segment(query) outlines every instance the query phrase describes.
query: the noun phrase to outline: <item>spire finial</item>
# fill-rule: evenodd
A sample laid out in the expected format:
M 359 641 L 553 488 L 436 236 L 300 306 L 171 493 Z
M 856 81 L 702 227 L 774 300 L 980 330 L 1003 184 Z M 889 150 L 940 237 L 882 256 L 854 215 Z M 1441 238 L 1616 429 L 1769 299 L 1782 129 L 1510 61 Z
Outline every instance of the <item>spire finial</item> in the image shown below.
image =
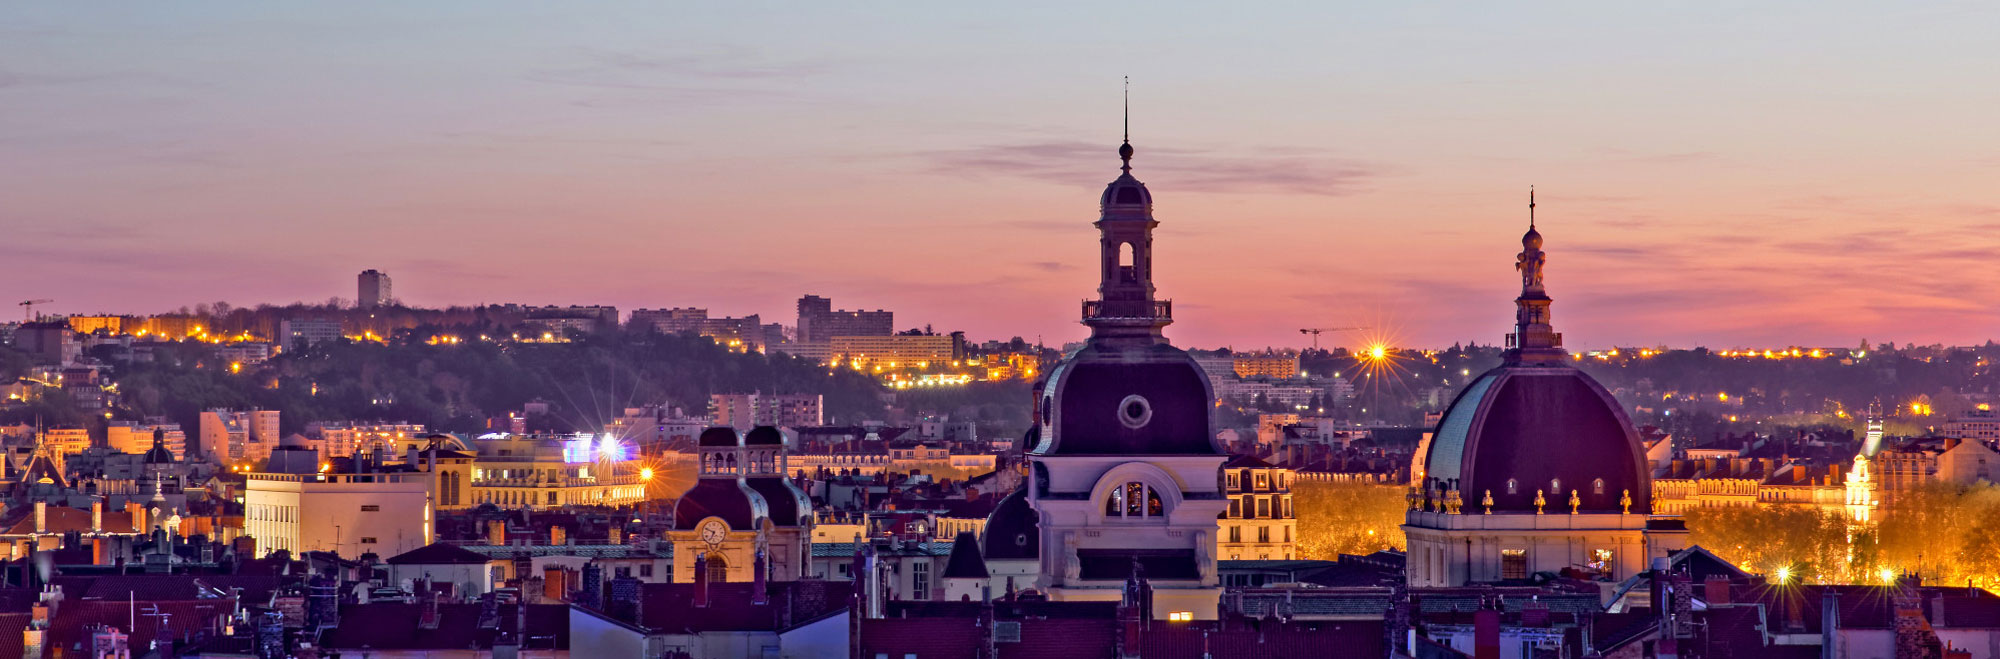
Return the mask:
M 1531 230 L 1535 228 L 1535 205 L 1534 186 L 1531 184 L 1530 191 L 1530 202 L 1528 206 L 1530 211 Z
M 1127 173 L 1131 171 L 1130 161 L 1134 151 L 1130 145 L 1129 130 L 1130 105 L 1129 100 L 1129 76 L 1124 76 L 1124 85 L 1123 140 L 1119 152 L 1122 162 L 1121 170 Z

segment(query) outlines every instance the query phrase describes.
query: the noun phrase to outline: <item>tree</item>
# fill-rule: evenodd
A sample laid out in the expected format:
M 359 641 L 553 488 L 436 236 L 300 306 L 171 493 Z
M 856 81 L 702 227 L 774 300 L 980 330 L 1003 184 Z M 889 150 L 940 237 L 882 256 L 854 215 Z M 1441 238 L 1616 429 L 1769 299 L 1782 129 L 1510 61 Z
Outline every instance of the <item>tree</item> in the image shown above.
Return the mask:
M 1404 550 L 1406 540 L 1400 528 L 1408 507 L 1402 486 L 1367 483 L 1342 483 L 1294 479 L 1291 489 L 1298 530 L 1297 548 L 1300 559 L 1336 560 L 1340 554 L 1365 554 L 1384 549 Z

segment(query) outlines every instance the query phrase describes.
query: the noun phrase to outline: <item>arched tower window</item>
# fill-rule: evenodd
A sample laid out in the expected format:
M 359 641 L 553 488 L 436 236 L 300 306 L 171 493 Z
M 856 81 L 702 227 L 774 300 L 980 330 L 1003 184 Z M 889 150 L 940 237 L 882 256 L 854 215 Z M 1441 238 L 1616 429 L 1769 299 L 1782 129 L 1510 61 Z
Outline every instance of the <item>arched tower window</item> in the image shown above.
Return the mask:
M 1158 491 L 1141 482 L 1133 481 L 1112 489 L 1106 500 L 1104 512 L 1107 518 L 1140 519 L 1150 517 L 1161 517 L 1165 515 L 1163 501 Z
M 712 583 L 723 583 L 727 582 L 728 567 L 727 562 L 720 553 L 711 552 L 707 556 L 706 568 L 708 581 Z

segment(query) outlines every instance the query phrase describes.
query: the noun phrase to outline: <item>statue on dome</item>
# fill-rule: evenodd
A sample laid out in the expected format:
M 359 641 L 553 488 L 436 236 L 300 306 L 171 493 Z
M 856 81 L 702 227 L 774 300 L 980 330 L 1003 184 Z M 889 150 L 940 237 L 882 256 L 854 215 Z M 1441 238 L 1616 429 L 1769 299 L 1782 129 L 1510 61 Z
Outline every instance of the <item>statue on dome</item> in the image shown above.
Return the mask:
M 1524 290 L 1539 291 L 1543 289 L 1543 269 L 1546 259 L 1545 254 L 1536 246 L 1530 246 L 1517 256 L 1517 268 L 1522 274 Z

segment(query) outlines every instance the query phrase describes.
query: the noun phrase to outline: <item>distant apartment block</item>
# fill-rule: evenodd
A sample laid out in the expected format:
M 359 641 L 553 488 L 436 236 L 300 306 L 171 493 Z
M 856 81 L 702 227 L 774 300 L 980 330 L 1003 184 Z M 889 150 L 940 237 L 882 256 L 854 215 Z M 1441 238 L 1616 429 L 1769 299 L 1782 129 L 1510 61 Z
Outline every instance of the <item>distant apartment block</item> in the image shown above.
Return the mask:
M 217 409 L 201 412 L 199 427 L 200 449 L 219 461 L 227 463 L 263 463 L 280 440 L 279 429 L 280 412 L 273 410 L 236 411 Z
M 891 335 L 887 336 L 833 336 L 830 341 L 830 358 L 839 360 L 844 364 L 890 368 L 919 368 L 949 362 L 959 357 L 962 351 L 952 336 L 940 335 Z
M 278 335 L 276 339 L 280 350 L 290 350 L 303 348 L 323 343 L 335 342 L 343 338 L 342 324 L 339 320 L 317 319 L 288 319 L 280 322 Z
M 357 277 L 357 289 L 356 308 L 370 309 L 390 305 L 393 301 L 390 276 L 373 268 L 362 272 Z
M 163 443 L 174 456 L 176 460 L 184 460 L 186 455 L 186 434 L 178 424 L 162 423 L 145 423 L 123 422 L 107 426 L 107 446 L 117 452 L 131 454 L 142 454 L 150 450 L 155 430 L 160 430 L 163 435 Z
M 762 351 L 775 342 L 782 342 L 782 328 L 778 329 L 778 340 L 774 342 L 770 329 L 776 326 L 763 324 L 758 314 L 752 314 L 741 318 L 723 317 L 709 317 L 706 308 L 671 308 L 667 309 L 640 309 L 633 312 L 629 326 L 636 329 L 651 328 L 663 334 L 679 334 L 694 333 L 722 344 L 748 351 Z
M 1295 354 L 1288 354 L 1266 351 L 1265 353 L 1238 354 L 1233 357 L 1232 368 L 1237 377 L 1245 379 L 1257 378 L 1288 379 L 1300 377 L 1299 357 Z
M 81 452 L 91 446 L 91 438 L 87 428 L 52 428 L 42 431 L 40 443 L 55 455 L 62 456 Z
M 1986 440 L 2000 440 L 2000 416 L 1989 410 L 1973 410 L 1944 424 L 1944 435 L 1963 439 Z
M 781 427 L 803 427 L 823 425 L 822 396 L 815 394 L 771 394 L 749 393 L 745 394 L 715 394 L 711 396 L 711 402 L 713 423 L 720 426 L 729 426 L 744 430 L 765 425 Z
M 886 336 L 894 333 L 893 313 L 885 310 L 863 311 L 834 310 L 830 299 L 808 294 L 798 300 L 797 343 L 829 343 L 835 336 Z
M 559 334 L 572 329 L 587 333 L 618 326 L 620 315 L 616 307 L 599 305 L 583 306 L 563 306 L 526 307 L 521 309 L 524 323 L 538 328 L 543 331 Z
M 308 428 L 307 446 L 314 449 L 322 458 L 349 457 L 379 444 L 391 455 L 402 456 L 409 444 L 422 442 L 427 433 L 424 424 L 369 422 L 322 422 Z

